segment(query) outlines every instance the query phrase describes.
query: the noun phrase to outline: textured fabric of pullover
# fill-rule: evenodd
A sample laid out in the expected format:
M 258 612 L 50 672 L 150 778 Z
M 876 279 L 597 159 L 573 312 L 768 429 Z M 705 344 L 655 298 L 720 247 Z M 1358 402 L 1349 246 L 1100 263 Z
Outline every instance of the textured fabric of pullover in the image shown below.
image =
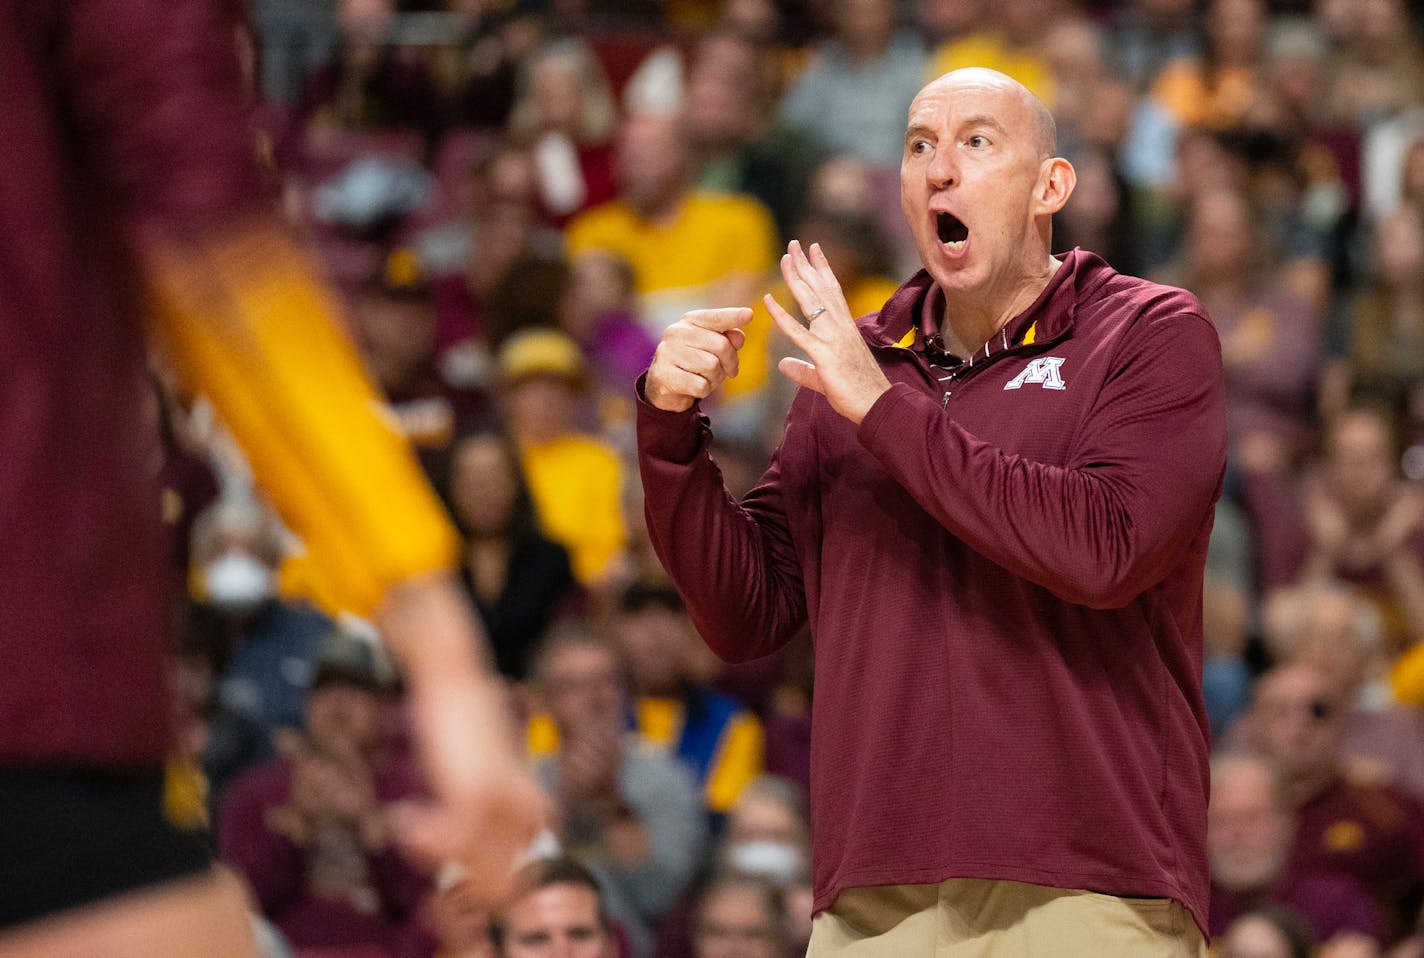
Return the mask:
M 796 395 L 779 448 L 760 484 L 739 503 L 729 500 L 708 450 L 711 428 L 697 410 L 671 414 L 639 401 L 638 441 L 651 541 L 684 596 L 702 637 L 724 658 L 735 662 L 770 653 L 808 621 L 816 644 L 811 793 L 815 908 L 824 911 L 844 888 L 976 877 L 1180 900 L 1205 930 L 1208 892 L 1205 840 L 1209 735 L 1200 692 L 1202 568 L 1226 456 L 1222 365 L 1217 334 L 1190 293 L 1119 274 L 1093 254 L 1075 249 L 1036 302 L 944 381 L 907 342 L 933 281 L 921 271 L 859 327 L 891 384 L 857 428 L 808 389 Z

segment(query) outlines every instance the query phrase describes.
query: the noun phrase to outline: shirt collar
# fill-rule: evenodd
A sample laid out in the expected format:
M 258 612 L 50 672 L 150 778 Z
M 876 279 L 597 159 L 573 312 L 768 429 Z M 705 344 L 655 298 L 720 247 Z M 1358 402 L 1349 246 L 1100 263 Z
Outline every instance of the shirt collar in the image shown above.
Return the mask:
M 1076 248 L 1056 257 L 1063 263 L 1034 302 L 1005 325 L 986 347 L 995 353 L 1005 346 L 1019 345 L 1025 341 L 1042 342 L 1056 338 L 1071 328 L 1078 300 L 1088 285 L 1096 286 L 1100 270 L 1110 270 L 1106 263 L 1091 252 Z M 930 319 L 934 325 L 924 327 L 937 331 L 943 308 L 943 294 L 925 270 L 920 270 L 895 292 L 877 316 L 866 323 L 865 334 L 878 345 L 909 347 L 913 345 L 916 321 Z

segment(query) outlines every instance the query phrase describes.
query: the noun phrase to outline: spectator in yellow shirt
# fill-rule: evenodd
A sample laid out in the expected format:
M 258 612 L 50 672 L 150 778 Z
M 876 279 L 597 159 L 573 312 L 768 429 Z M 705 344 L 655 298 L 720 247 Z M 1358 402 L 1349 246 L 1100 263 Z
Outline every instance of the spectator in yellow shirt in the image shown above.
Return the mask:
M 509 337 L 499 351 L 498 364 L 509 431 L 519 449 L 523 468 L 544 533 L 569 550 L 575 576 L 583 586 L 597 588 L 620 569 L 628 539 L 622 511 L 623 464 L 611 447 L 577 429 L 579 401 L 588 381 L 585 359 L 575 340 L 553 328 L 528 328 Z
M 571 258 L 595 249 L 620 254 L 632 264 L 642 317 L 656 335 L 694 305 L 734 306 L 756 301 L 777 258 L 777 236 L 772 216 L 759 201 L 741 194 L 720 194 L 690 188 L 690 152 L 679 119 L 645 115 L 628 118 L 619 132 L 616 160 L 619 197 L 577 216 L 567 228 L 566 243 Z

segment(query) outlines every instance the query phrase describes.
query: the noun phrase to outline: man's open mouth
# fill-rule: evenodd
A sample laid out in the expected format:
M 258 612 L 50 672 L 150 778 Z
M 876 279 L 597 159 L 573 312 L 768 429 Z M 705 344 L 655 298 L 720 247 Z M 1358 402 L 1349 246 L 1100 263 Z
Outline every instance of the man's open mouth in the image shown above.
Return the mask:
M 938 237 L 940 242 L 952 250 L 957 250 L 962 248 L 968 236 L 968 228 L 955 216 L 946 212 L 936 213 Z

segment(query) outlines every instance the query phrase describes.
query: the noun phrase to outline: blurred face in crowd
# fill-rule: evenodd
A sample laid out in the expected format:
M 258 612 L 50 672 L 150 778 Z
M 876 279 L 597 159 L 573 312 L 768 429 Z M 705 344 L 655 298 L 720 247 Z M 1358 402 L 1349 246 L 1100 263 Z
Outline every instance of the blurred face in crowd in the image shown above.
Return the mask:
M 597 895 L 593 890 L 582 885 L 556 884 L 530 891 L 507 907 L 502 915 L 504 931 L 501 951 L 503 958 L 612 958 L 613 950 L 609 936 L 599 918 Z
M 1207 24 L 1209 37 L 1221 61 L 1228 64 L 1253 63 L 1263 43 L 1266 24 L 1266 10 L 1261 0 L 1213 0 L 1209 8 Z
M 983 15 L 985 5 L 984 0 L 920 0 L 917 4 L 917 21 L 923 30 L 932 38 L 950 38 L 971 30 Z
M 1334 496 L 1349 517 L 1363 521 L 1371 519 L 1386 507 L 1395 484 L 1397 468 L 1389 426 L 1381 417 L 1367 410 L 1357 410 L 1343 416 L 1332 431 L 1329 442 L 1327 466 L 1329 479 Z
M 1338 770 L 1347 716 L 1346 706 L 1331 682 L 1312 665 L 1304 663 L 1289 663 L 1275 668 L 1258 681 L 1251 713 L 1252 729 L 1260 749 L 1290 781 L 1328 778 Z
M 703 900 L 698 907 L 694 938 L 694 953 L 697 958 L 782 958 L 786 954 L 782 916 L 770 907 L 767 895 L 755 886 L 749 884 L 715 887 Z
M 666 207 L 680 197 L 684 189 L 688 170 L 687 148 L 678 121 L 672 118 L 647 115 L 630 117 L 623 123 L 617 143 L 616 168 L 623 199 L 643 216 L 654 216 L 667 212 Z
M 592 251 L 579 256 L 571 265 L 570 304 L 563 327 L 573 338 L 582 340 L 590 335 L 599 319 L 612 312 L 619 311 L 630 312 L 634 294 L 632 271 L 627 262 L 614 255 L 598 251 Z
M 972 69 L 949 73 L 923 88 L 911 105 L 901 170 L 901 204 L 923 264 L 951 301 L 963 296 L 990 302 L 1013 298 L 1044 275 L 1047 260 L 1046 219 L 1064 205 L 1073 187 L 1073 169 L 1065 160 L 1051 158 L 1051 132 L 1028 92 L 1016 82 L 991 71 Z
M 1268 769 L 1254 759 L 1228 759 L 1219 761 L 1213 778 L 1208 813 L 1208 854 L 1213 881 L 1224 888 L 1237 891 L 1251 891 L 1265 887 L 1278 876 L 1290 853 L 1294 823 L 1281 802 Z
M 1132 5 L 1142 11 L 1149 19 L 1161 22 L 1174 23 L 1190 15 L 1193 0 L 1132 0 Z
M 526 375 L 507 385 L 504 399 L 511 433 L 520 443 L 538 443 L 550 441 L 575 429 L 580 391 L 577 384 L 561 376 L 553 374 Z
M 381 725 L 381 700 L 375 692 L 349 682 L 337 680 L 324 683 L 309 692 L 305 712 L 307 733 L 318 746 L 340 755 L 367 752 L 378 744 Z
M 461 441 L 454 452 L 450 488 L 452 503 L 464 528 L 475 537 L 501 534 L 507 528 L 518 495 L 518 467 L 507 444 L 496 435 L 474 436 Z
M 538 58 L 533 66 L 530 77 L 532 94 L 539 117 L 546 128 L 561 130 L 572 135 L 578 132 L 581 110 L 583 101 L 579 63 L 569 54 L 548 54 Z
M 1412 29 L 1403 0 L 1357 0 L 1356 11 L 1356 36 L 1365 53 L 1378 52 L 1384 54 L 1391 50 L 1398 49 L 1401 42 L 1411 35 Z
M 700 45 L 689 75 L 684 108 L 687 137 L 702 149 L 732 148 L 751 141 L 757 132 L 761 111 L 761 65 L 756 47 L 744 40 L 728 34 L 717 34 L 703 41 Z
M 1201 195 L 1191 207 L 1187 236 L 1188 254 L 1194 274 L 1202 278 L 1232 277 L 1241 274 L 1253 258 L 1252 240 L 1253 223 L 1248 205 L 1243 197 L 1235 191 L 1217 189 Z
M 433 354 L 435 343 L 435 326 L 434 309 L 428 301 L 402 296 L 392 296 L 373 291 L 362 294 L 357 307 L 357 316 L 367 360 L 373 375 L 383 387 L 394 388 L 403 385 L 427 363 Z
M 774 0 L 726 0 L 722 6 L 722 21 L 724 26 L 742 36 L 761 43 L 770 43 L 776 39 L 779 28 L 779 14 Z
M 1313 665 L 1330 680 L 1338 695 L 1347 700 L 1364 674 L 1368 650 L 1360 634 L 1362 616 L 1365 610 L 1363 600 L 1352 592 L 1340 590 L 1307 592 L 1297 597 L 1299 618 L 1287 648 L 1272 648 L 1278 659 L 1297 659 Z
M 1288 937 L 1274 922 L 1259 914 L 1247 914 L 1238 919 L 1230 926 L 1220 942 L 1221 958 L 1294 958 L 1296 953 Z
M 698 640 L 690 621 L 685 613 L 653 604 L 644 608 L 619 614 L 614 624 L 614 632 L 632 675 L 634 686 L 641 695 L 673 695 L 678 692 L 687 673 L 693 644 Z
M 623 716 L 623 687 L 619 664 L 614 650 L 602 644 L 561 644 L 547 652 L 540 674 L 548 710 L 560 730 L 621 723 Z
M 1375 243 L 1376 275 L 1385 285 L 1395 288 L 1418 288 L 1424 281 L 1424 219 L 1416 209 L 1405 206 L 1381 218 L 1376 228 Z M 1421 177 L 1424 177 L 1424 150 L 1420 150 L 1420 157 Z
M 1417 212 L 1419 207 L 1424 205 L 1424 138 L 1413 142 L 1406 151 L 1402 166 L 1401 183 L 1401 195 L 1406 204 L 1412 204 Z
M 758 795 L 749 788 L 729 812 L 719 857 L 723 864 L 740 873 L 755 875 L 784 889 L 808 880 L 809 848 L 809 829 L 798 811 L 769 795 Z
M 807 835 L 806 827 L 797 812 L 783 803 L 766 796 L 750 796 L 738 801 L 729 812 L 726 827 L 726 840 L 732 844 L 756 841 L 773 842 L 790 845 L 800 845 L 805 842 Z
M 833 10 L 833 25 L 840 40 L 857 56 L 875 56 L 884 51 L 892 39 L 895 27 L 895 9 L 893 0 L 836 0 Z
M 1011 42 L 1027 44 L 1042 36 L 1045 28 L 1060 17 L 1062 0 L 1014 0 L 1014 2 L 997 4 L 995 8 L 1002 29 Z

